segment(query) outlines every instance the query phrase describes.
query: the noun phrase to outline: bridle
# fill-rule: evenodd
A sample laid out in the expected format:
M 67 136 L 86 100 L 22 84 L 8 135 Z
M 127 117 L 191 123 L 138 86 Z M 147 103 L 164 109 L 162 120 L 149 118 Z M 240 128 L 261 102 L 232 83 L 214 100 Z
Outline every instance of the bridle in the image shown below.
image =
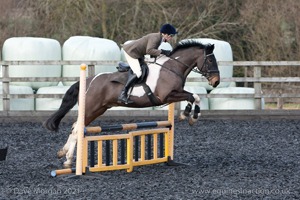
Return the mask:
M 196 66 L 191 70 L 194 72 L 200 74 L 208 79 L 209 78 L 211 74 L 219 74 L 219 70 L 209 70 L 208 67 L 207 61 L 209 57 L 214 55 L 214 53 L 206 54 L 206 52 L 204 49 L 203 53 L 204 51 L 204 56 L 205 58 L 202 65 L 200 69 Z M 170 56 L 169 58 L 176 61 L 177 62 L 187 67 L 188 68 L 189 68 L 191 67 L 186 64 L 182 62 L 177 59 Z M 205 66 L 206 68 L 206 72 L 204 72 Z
M 207 61 L 209 57 L 214 55 L 214 53 L 211 53 L 206 55 L 206 53 L 204 50 L 204 55 L 205 59 L 204 60 L 201 69 L 200 67 L 200 71 L 199 68 L 197 66 L 192 69 L 193 72 L 198 73 L 207 78 L 209 78 L 211 74 L 219 74 L 219 70 L 209 70 L 208 67 Z M 206 67 L 206 71 L 205 69 L 206 72 L 204 72 L 205 66 Z

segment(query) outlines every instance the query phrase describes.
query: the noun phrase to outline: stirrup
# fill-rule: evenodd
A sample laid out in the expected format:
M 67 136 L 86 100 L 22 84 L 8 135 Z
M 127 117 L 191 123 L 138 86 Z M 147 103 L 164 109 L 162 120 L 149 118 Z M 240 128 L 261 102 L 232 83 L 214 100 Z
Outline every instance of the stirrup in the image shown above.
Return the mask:
M 130 100 L 128 97 L 124 96 L 121 96 L 121 94 L 118 98 L 118 102 L 126 104 L 130 104 L 134 102 L 135 101 Z
M 118 99 L 118 100 L 119 103 L 130 104 L 135 102 L 129 99 L 126 99 L 124 102 L 124 99 Z
M 126 102 L 123 103 L 127 104 L 131 104 L 135 102 L 133 101 L 128 98 L 127 98 Z

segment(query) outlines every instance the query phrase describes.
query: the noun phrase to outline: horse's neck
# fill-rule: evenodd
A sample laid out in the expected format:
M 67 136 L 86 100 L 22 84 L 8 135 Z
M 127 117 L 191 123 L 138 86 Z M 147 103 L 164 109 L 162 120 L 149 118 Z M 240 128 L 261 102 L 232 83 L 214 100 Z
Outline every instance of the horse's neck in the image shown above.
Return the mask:
M 174 61 L 174 62 L 178 62 L 176 63 L 176 67 L 177 65 L 180 72 L 183 76 L 185 78 L 187 77 L 193 68 L 193 63 L 196 61 L 191 61 L 186 55 L 186 57 L 182 55 L 178 55 L 176 54 L 172 56 L 172 57 Z

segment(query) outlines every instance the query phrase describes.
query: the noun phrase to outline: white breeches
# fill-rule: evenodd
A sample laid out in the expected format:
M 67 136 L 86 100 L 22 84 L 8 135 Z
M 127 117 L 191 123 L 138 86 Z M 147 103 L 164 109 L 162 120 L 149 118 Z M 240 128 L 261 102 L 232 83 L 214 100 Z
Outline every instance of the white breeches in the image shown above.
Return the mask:
M 130 67 L 134 73 L 134 75 L 135 73 L 138 79 L 142 74 L 142 73 L 139 61 L 140 60 L 136 59 L 133 58 L 124 51 L 124 54 L 127 61 Z

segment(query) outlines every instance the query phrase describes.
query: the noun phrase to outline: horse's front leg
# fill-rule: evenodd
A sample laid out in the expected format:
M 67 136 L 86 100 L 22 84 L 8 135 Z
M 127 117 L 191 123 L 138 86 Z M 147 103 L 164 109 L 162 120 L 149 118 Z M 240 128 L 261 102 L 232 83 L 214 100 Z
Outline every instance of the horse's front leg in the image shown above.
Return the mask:
M 197 94 L 193 94 L 194 99 L 195 99 L 194 103 L 195 103 L 194 111 L 193 115 L 189 118 L 189 124 L 192 125 L 198 120 L 199 116 L 201 116 L 200 109 L 200 98 Z
M 182 101 L 186 100 L 188 103 L 184 111 L 180 113 L 179 119 L 182 120 L 186 119 L 187 117 L 191 118 L 189 120 L 189 124 L 192 125 L 196 122 L 200 114 L 200 98 L 197 94 L 193 94 L 186 91 L 182 91 L 184 92 L 172 92 L 168 97 L 168 103 Z M 193 114 L 191 117 L 190 116 L 191 111 L 192 111 L 192 107 L 195 102 L 195 109 Z
M 188 104 L 186 106 L 184 111 L 180 113 L 179 120 L 185 120 L 188 116 L 189 118 L 192 108 L 193 102 L 188 102 Z
M 192 94 L 192 97 L 194 98 L 189 98 L 190 100 L 188 102 L 187 106 L 186 106 L 184 111 L 180 113 L 180 120 L 183 120 L 187 118 L 187 117 L 191 117 L 189 119 L 189 124 L 192 125 L 197 121 L 200 115 L 200 97 L 196 94 Z M 192 106 L 195 102 L 194 113 L 190 116 L 192 110 Z

